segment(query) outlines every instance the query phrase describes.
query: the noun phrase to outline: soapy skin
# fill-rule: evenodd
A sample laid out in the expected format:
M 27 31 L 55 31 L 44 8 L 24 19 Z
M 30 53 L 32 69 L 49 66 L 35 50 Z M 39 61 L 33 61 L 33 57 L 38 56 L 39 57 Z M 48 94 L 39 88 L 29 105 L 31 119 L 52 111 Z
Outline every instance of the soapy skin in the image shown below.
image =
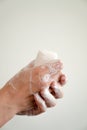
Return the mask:
M 46 82 L 44 83 L 48 82 L 47 83 L 50 81 L 51 82 L 51 86 L 49 88 L 49 84 L 47 87 L 48 88 L 44 87 L 45 89 L 42 90 L 44 91 L 41 91 L 40 95 L 43 97 L 42 102 L 44 102 L 43 100 L 44 98 L 45 102 L 44 104 L 46 104 L 46 106 L 44 105 L 42 104 L 44 103 L 38 102 L 42 100 L 35 100 L 37 101 L 36 103 L 40 105 L 36 105 L 36 107 L 33 108 L 37 108 L 37 109 L 32 110 L 34 109 L 32 108 L 30 112 L 30 110 L 21 112 L 18 114 L 23 115 L 31 115 L 31 113 L 35 114 L 36 115 L 38 114 L 38 110 L 38 106 L 41 106 L 42 109 L 43 107 L 42 111 L 43 113 L 43 110 L 46 110 L 46 107 L 51 107 L 56 105 L 56 101 L 55 98 L 61 98 L 63 95 L 62 91 L 60 90 L 60 86 L 64 84 L 65 84 L 65 75 L 61 74 L 60 72 L 62 68 L 62 63 L 59 61 L 58 61 L 58 57 L 56 53 L 45 51 L 41 52 L 40 50 L 37 55 L 36 60 L 31 63 L 30 67 L 33 68 L 39 66 L 41 66 L 39 67 L 43 70 L 45 70 L 46 67 L 49 68 L 49 72 L 47 73 L 43 76 L 42 77 L 40 72 L 39 77 L 39 83 Z M 54 83 L 54 79 L 56 80 L 60 83 L 59 84 L 55 82 Z M 51 63 L 55 63 L 57 60 L 58 62 L 54 67 L 54 64 Z M 32 72 L 31 70 L 31 73 L 30 82 L 32 78 Z M 34 94 L 34 98 L 36 99 L 38 98 L 35 98 L 36 95 Z M 55 76 L 58 76 L 54 78 L 53 76 L 57 75 Z M 59 69 L 59 74 L 57 70 Z M 61 79 L 63 78 L 64 80 L 62 81 Z M 61 81 L 59 82 L 58 80 L 59 80 Z M 31 83 L 30 86 L 32 86 Z M 38 96 L 41 98 L 39 95 Z M 45 63 L 45 67 L 44 65 Z M 41 111 L 40 112 L 41 114 Z
M 25 67 L 9 80 L 0 91 L 0 103 L 2 100 L 2 104 L 0 104 L 0 111 L 4 111 L 0 113 L 0 127 L 3 125 L 12 118 L 13 118 L 15 114 L 24 115 L 37 115 L 42 113 L 46 111 L 47 107 L 52 107 L 56 105 L 56 99 L 62 97 L 62 93 L 58 86 L 64 85 L 66 81 L 65 74 L 64 76 L 61 72 L 62 68 L 62 63 L 58 60 L 57 60 L 54 62 L 46 63 L 42 65 L 38 66 L 34 66 L 34 62 L 30 64 Z
M 61 73 L 62 68 L 62 64 L 59 60 L 55 63 L 54 62 L 54 66 L 52 62 L 52 64 L 53 68 L 55 66 L 56 69 L 57 67 L 58 72 L 57 74 L 51 73 L 53 75 L 50 75 L 50 80 L 47 82 L 46 80 L 44 83 L 43 79 L 46 74 L 41 76 L 41 74 L 42 70 L 45 74 L 46 69 L 48 65 L 49 64 L 43 65 L 45 66 L 40 66 L 41 72 L 40 70 L 39 84 L 41 84 L 41 89 L 39 94 L 38 92 L 38 95 L 41 99 L 42 96 L 44 100 L 41 101 L 43 102 L 38 102 L 42 100 L 35 100 L 38 98 L 36 97 L 37 95 L 34 94 L 34 99 L 36 103 L 35 102 L 34 106 L 27 110 L 25 108 L 25 110 L 18 113 L 20 115 L 37 115 L 46 111 L 47 107 L 51 107 L 56 105 L 56 100 L 54 100 L 62 97 L 63 97 L 63 93 L 61 89 L 59 88 L 62 86 L 66 83 L 66 79 L 65 75 Z M 31 63 L 30 67 L 33 68 L 34 68 L 33 61 L 33 63 Z M 50 71 L 51 70 L 47 69 L 47 73 L 49 72 L 50 74 Z M 53 96 L 53 101 L 52 98 L 52 94 Z M 48 103 L 49 101 L 49 105 Z M 39 112 L 38 110 L 39 108 Z M 44 104 L 46 105 L 43 105 Z

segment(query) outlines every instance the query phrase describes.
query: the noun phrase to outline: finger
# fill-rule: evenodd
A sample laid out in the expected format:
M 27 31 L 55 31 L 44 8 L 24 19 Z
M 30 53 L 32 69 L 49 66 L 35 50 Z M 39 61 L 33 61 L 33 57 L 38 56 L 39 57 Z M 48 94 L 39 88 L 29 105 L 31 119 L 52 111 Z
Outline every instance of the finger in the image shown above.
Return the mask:
M 52 95 L 56 98 L 59 99 L 57 98 L 62 98 L 63 97 L 63 93 L 59 86 L 59 84 L 54 81 L 51 83 L 50 89 L 52 90 L 50 90 Z
M 28 116 L 33 115 L 31 116 L 36 115 L 37 115 L 42 113 L 46 111 L 47 107 L 45 103 L 45 102 L 38 93 L 34 94 L 34 96 L 35 104 L 33 108 L 25 111 L 23 111 L 17 114 L 20 115 L 30 115 Z
M 35 107 L 34 105 L 34 108 L 26 112 L 26 115 L 28 115 L 31 116 L 29 115 L 34 116 L 40 114 L 46 111 L 47 106 L 46 106 L 45 102 L 40 96 L 37 92 L 35 95 L 34 93 L 34 97 L 36 105 Z
M 40 94 L 41 94 L 42 98 L 44 99 L 47 106 L 48 107 L 52 107 L 56 105 L 56 100 L 52 94 L 50 93 L 48 89 L 43 89 L 45 90 L 42 90 Z
M 39 110 L 40 111 L 37 110 L 36 114 L 37 113 L 41 112 L 39 113 L 41 113 L 45 112 L 47 108 L 46 104 L 42 97 L 37 93 L 35 94 L 34 95 L 35 102 Z
M 62 86 L 66 84 L 66 76 L 63 74 L 61 74 L 58 81 L 60 84 Z

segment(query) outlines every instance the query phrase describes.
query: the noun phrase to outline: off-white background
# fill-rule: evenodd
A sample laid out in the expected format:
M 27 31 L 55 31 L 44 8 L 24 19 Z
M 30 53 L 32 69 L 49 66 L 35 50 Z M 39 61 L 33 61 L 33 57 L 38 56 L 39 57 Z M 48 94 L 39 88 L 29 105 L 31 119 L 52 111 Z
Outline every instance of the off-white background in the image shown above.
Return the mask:
M 57 52 L 59 57 L 63 61 L 64 65 L 64 69 L 63 71 L 67 74 L 68 80 L 66 87 L 63 90 L 65 95 L 63 99 L 59 100 L 57 106 L 52 109 L 50 109 L 45 113 L 39 116 L 35 117 L 19 117 L 17 116 L 5 125 L 1 130 L 87 130 L 87 0 L 0 0 L 0 86 L 2 87 L 6 82 L 10 78 L 19 70 L 35 57 L 39 49 L 40 50 L 45 49 Z

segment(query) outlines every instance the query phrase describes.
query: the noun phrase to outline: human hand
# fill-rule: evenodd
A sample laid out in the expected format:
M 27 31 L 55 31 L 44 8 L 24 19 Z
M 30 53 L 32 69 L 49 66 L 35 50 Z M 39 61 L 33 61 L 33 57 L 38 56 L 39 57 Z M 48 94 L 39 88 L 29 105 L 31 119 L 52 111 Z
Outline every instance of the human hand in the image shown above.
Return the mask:
M 24 68 L 10 80 L 9 81 L 7 86 L 10 88 L 9 91 L 9 95 L 13 96 L 12 97 L 10 103 L 13 107 L 14 105 L 17 111 L 17 113 L 21 111 L 28 110 L 32 108 L 33 105 L 34 107 L 34 101 L 33 103 L 34 99 L 36 99 L 34 100 L 37 100 L 37 93 L 42 92 L 43 97 L 44 97 L 44 93 L 46 94 L 45 90 L 48 90 L 49 88 L 49 87 L 53 81 L 58 81 L 58 77 L 60 76 L 61 68 L 62 70 L 62 65 L 60 61 L 54 61 L 56 62 L 46 64 L 42 66 L 37 67 L 33 68 L 35 67 L 29 68 L 31 67 L 27 66 Z M 54 102 L 54 100 L 52 96 L 53 95 L 49 93 L 48 96 L 49 94 L 51 98 L 50 100 Z M 54 105 L 55 103 L 51 103 L 52 106 L 52 104 Z M 33 99 L 33 94 L 35 98 Z M 36 98 L 35 96 L 34 93 L 35 95 L 36 93 Z
M 59 78 L 58 82 L 53 81 L 50 86 L 49 89 L 45 89 L 39 93 L 34 94 L 34 102 L 33 100 L 34 103 L 32 108 L 28 110 L 25 109 L 25 110 L 18 113 L 16 114 L 21 115 L 29 115 L 27 116 L 33 115 L 34 116 L 42 113 L 46 111 L 48 109 L 46 108 L 52 107 L 56 105 L 56 99 L 62 98 L 63 97 L 63 93 L 61 89 L 59 88 L 61 87 L 66 83 L 66 79 L 65 75 L 61 74 Z
M 63 97 L 63 94 L 61 89 L 59 88 L 62 86 L 66 83 L 66 79 L 65 75 L 61 73 L 61 68 L 60 70 L 59 79 L 58 77 L 57 81 L 52 81 L 52 84 L 51 82 L 50 86 L 47 87 L 47 90 L 45 86 L 44 88 L 41 92 L 34 94 L 34 100 L 33 107 L 32 108 L 27 110 L 26 108 L 25 110 L 18 113 L 16 114 L 21 115 L 37 115 L 42 113 L 46 111 L 47 107 L 52 107 L 56 105 L 56 99 L 59 98 Z M 34 66 L 34 61 L 32 61 L 29 65 L 30 68 L 33 68 Z M 62 64 L 60 61 L 60 65 L 62 69 Z

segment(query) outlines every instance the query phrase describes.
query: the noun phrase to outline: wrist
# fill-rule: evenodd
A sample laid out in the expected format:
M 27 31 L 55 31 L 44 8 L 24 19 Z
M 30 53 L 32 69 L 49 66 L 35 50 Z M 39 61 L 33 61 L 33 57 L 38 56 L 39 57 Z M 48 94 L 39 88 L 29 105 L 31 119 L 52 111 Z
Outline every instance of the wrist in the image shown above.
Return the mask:
M 0 98 L 2 106 L 7 106 L 13 110 L 14 111 L 16 111 L 16 106 L 13 101 L 14 97 L 14 96 L 16 92 L 14 92 L 10 85 L 9 84 L 9 83 L 5 84 L 4 86 L 0 91 Z M 14 106 L 14 110 L 13 108 Z
M 17 112 L 17 110 L 14 106 L 13 104 L 12 106 L 12 100 L 11 102 L 12 98 L 11 95 L 8 93 L 10 93 L 9 88 L 6 84 L 0 91 L 0 128 L 2 126 L 7 122 L 14 117 Z

